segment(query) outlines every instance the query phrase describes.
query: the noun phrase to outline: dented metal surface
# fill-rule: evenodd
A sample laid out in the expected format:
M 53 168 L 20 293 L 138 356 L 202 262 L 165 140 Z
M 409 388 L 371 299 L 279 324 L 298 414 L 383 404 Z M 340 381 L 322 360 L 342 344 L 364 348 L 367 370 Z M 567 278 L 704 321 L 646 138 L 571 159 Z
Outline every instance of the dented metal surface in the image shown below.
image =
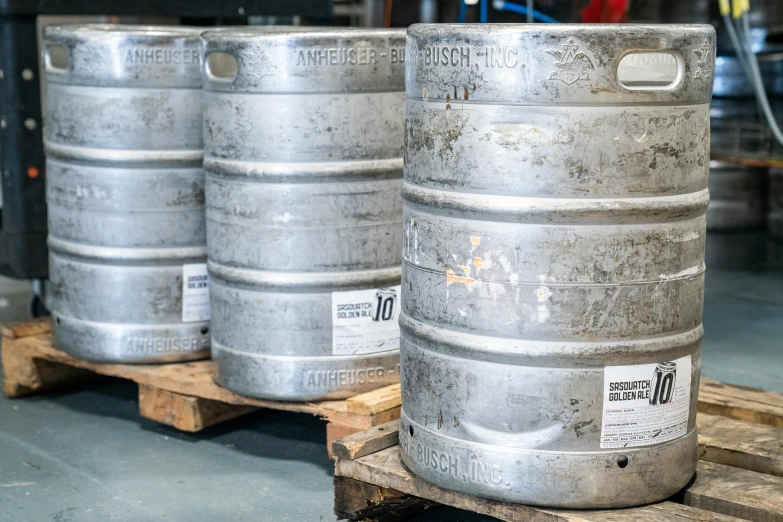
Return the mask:
M 722 231 L 758 228 L 763 226 L 766 218 L 767 198 L 767 168 L 747 166 L 738 163 L 718 161 L 711 161 L 708 186 L 710 194 L 710 202 L 707 212 L 707 229 L 711 231 Z
M 48 26 L 43 33 L 46 91 L 44 138 L 47 157 L 47 193 L 51 283 L 50 304 L 58 347 L 75 356 L 96 361 L 134 363 L 190 360 L 209 356 L 208 320 L 183 322 L 183 264 L 206 263 L 206 248 L 202 152 L 198 28 L 100 25 L 80 26 Z M 61 63 L 54 59 L 58 51 L 70 58 Z
M 204 68 L 204 106 L 207 224 L 212 310 L 212 356 L 217 364 L 217 380 L 228 389 L 250 396 L 288 400 L 342 398 L 398 381 L 399 352 L 396 345 L 370 354 L 337 354 L 333 345 L 333 293 L 400 285 L 401 195 L 404 124 L 404 30 L 327 29 L 303 31 L 278 28 L 271 31 L 251 30 L 208 32 L 202 35 L 204 54 L 225 53 L 235 58 L 237 67 L 234 75 L 220 76 Z
M 403 401 L 400 443 L 404 463 L 427 481 L 449 489 L 508 501 L 575 508 L 619 507 L 658 501 L 681 489 L 694 474 L 697 448 L 695 424 L 703 293 L 709 147 L 709 110 L 714 62 L 714 30 L 709 26 L 486 25 L 414 25 L 408 30 L 406 74 L 407 112 L 403 221 L 401 380 Z M 674 360 L 689 360 L 685 404 L 681 435 L 669 442 L 615 449 L 601 448 L 606 368 L 645 365 L 669 368 Z M 665 51 L 676 56 L 679 72 L 674 86 L 625 88 L 617 78 L 618 62 L 629 51 Z

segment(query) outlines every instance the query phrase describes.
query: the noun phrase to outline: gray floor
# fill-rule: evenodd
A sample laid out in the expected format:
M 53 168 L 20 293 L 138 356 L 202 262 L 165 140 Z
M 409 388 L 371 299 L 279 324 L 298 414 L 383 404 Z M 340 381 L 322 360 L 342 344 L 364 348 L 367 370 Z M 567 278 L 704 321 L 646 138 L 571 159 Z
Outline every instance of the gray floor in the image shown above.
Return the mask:
M 135 384 L 109 379 L 38 396 L 14 400 L 0 398 L 0 521 L 137 521 L 332 521 L 332 465 L 324 452 L 324 422 L 306 415 L 277 412 L 259 412 L 192 435 L 178 432 L 138 417 Z M 708 269 L 704 324 L 706 333 L 702 351 L 702 374 L 709 378 L 783 392 L 783 245 L 768 244 L 763 233 L 712 235 L 708 242 Z M 25 317 L 29 286 L 0 279 L 0 323 Z M 491 519 L 451 509 L 439 509 L 416 517 L 416 521 L 474 521 Z

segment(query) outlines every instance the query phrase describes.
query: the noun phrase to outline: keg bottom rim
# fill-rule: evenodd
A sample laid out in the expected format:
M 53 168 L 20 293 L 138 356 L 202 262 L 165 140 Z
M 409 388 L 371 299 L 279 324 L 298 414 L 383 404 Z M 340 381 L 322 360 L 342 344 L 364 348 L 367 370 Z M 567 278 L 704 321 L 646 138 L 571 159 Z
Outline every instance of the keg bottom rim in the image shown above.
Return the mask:
M 213 342 L 211 350 L 216 369 L 213 375 L 219 385 L 241 395 L 260 399 L 282 401 L 305 401 L 345 399 L 399 382 L 399 351 L 395 350 L 373 354 L 350 356 L 287 356 L 242 352 Z
M 168 324 L 131 324 L 95 322 L 75 318 L 53 310 L 51 314 L 54 334 L 54 343 L 59 350 L 79 359 L 100 363 L 142 364 L 182 362 L 209 358 L 209 322 L 178 323 Z M 195 349 L 181 350 L 184 344 L 195 346 Z M 135 347 L 129 354 L 128 347 Z
M 694 428 L 678 439 L 653 446 L 611 449 L 596 451 L 543 451 L 516 449 L 476 443 L 443 435 L 412 421 L 402 407 L 400 421 L 400 458 L 406 468 L 427 482 L 445 489 L 491 499 L 550 508 L 581 509 L 604 509 L 633 507 L 665 500 L 678 492 L 688 484 L 696 472 L 697 456 L 697 430 Z M 490 471 L 479 476 L 478 482 L 469 476 L 473 471 L 471 461 L 485 465 Z M 425 448 L 430 456 L 426 464 L 418 461 L 418 448 Z M 434 449 L 436 457 L 435 462 L 437 470 L 432 468 L 432 453 Z M 519 473 L 503 474 L 509 467 Z M 467 462 L 465 469 L 459 466 Z M 442 451 L 445 446 L 451 451 Z

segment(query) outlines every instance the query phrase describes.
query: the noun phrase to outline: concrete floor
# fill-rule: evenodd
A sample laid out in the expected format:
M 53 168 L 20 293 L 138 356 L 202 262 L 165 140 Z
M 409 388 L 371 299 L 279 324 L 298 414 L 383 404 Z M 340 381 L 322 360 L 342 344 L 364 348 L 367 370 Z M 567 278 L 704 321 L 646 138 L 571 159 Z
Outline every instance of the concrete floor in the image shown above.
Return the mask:
M 325 423 L 308 415 L 279 412 L 260 412 L 193 434 L 185 434 L 138 417 L 135 385 L 125 381 L 108 379 L 39 396 L 14 400 L 0 398 L 0 521 L 213 521 L 332 521 L 332 466 L 324 451 Z M 783 245 L 768 244 L 763 233 L 715 235 L 708 239 L 708 268 L 704 322 L 706 334 L 702 349 L 702 374 L 707 378 L 783 392 Z M 25 317 L 29 286 L 0 279 L 0 323 Z M 474 521 L 495 519 L 446 508 L 426 512 L 414 521 Z

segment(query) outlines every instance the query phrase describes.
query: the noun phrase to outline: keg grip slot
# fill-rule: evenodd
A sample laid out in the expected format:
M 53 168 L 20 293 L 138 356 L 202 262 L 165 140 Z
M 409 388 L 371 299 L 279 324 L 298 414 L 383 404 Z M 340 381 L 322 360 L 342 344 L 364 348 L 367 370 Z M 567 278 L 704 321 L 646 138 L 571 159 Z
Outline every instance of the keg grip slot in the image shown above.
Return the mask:
M 46 43 L 44 50 L 44 65 L 47 72 L 58 73 L 65 73 L 70 69 L 71 63 L 71 57 L 70 50 L 63 45 L 58 44 Z
M 213 51 L 206 55 L 205 64 L 205 72 L 210 81 L 224 83 L 232 83 L 237 76 L 238 72 L 238 63 L 236 58 L 232 55 L 228 53 L 220 51 Z
M 685 64 L 682 55 L 676 51 L 638 50 L 628 50 L 621 56 L 617 66 L 617 79 L 621 86 L 628 90 L 673 90 L 681 84 L 684 77 Z

